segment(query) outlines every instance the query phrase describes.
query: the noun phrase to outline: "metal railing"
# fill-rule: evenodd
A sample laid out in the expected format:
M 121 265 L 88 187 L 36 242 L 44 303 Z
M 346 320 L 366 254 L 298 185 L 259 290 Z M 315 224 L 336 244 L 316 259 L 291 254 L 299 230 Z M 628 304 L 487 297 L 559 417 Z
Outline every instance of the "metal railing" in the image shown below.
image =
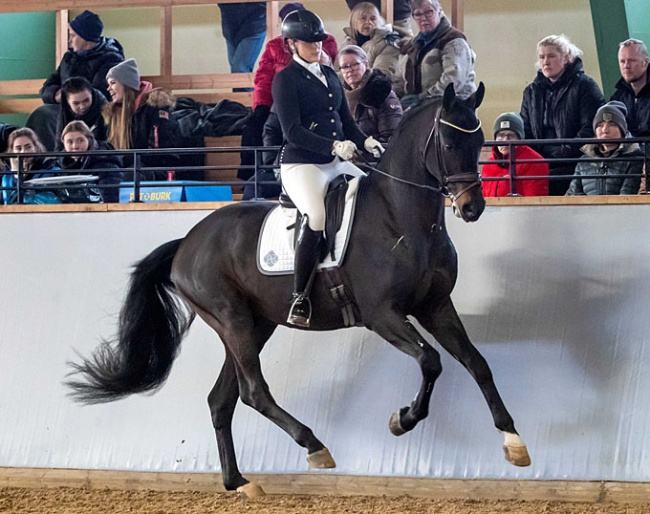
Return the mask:
M 88 183 L 72 184 L 31 184 L 25 183 L 35 175 L 96 175 L 100 173 L 119 173 L 124 180 L 119 184 L 90 184 L 94 188 L 101 190 L 109 188 L 133 189 L 132 202 L 140 202 L 142 188 L 154 185 L 167 186 L 185 185 L 183 176 L 193 172 L 227 171 L 252 176 L 251 180 L 201 180 L 192 182 L 192 186 L 228 186 L 236 188 L 252 187 L 252 199 L 260 199 L 260 186 L 277 185 L 278 181 L 262 180 L 258 177 L 262 171 L 280 169 L 276 164 L 263 164 L 263 153 L 278 152 L 281 147 L 215 147 L 115 150 L 98 150 L 75 154 L 75 156 L 111 156 L 128 157 L 133 163 L 127 167 L 111 168 L 40 170 L 25 171 L 25 158 L 60 158 L 72 155 L 64 151 L 26 154 L 6 153 L 3 157 L 6 163 L 12 158 L 18 158 L 18 171 L 0 167 L 0 178 L 15 175 L 15 186 L 6 186 L 3 179 L 0 189 L 0 197 L 6 191 L 15 192 L 15 203 L 22 204 L 28 191 L 40 191 L 75 190 L 89 187 Z M 580 175 L 580 179 L 597 179 L 638 177 L 646 180 L 642 193 L 649 194 L 650 183 L 647 179 L 648 165 L 650 158 L 650 138 L 632 138 L 607 140 L 613 143 L 638 143 L 643 152 L 643 156 L 602 158 L 596 157 L 586 157 L 531 159 L 517 159 L 514 148 L 523 145 L 537 148 L 547 145 L 566 145 L 576 149 L 585 144 L 602 143 L 603 140 L 592 138 L 583 139 L 523 140 L 485 141 L 485 149 L 497 146 L 508 146 L 510 150 L 507 158 L 496 160 L 479 160 L 479 166 L 490 163 L 505 165 L 509 172 L 507 177 L 482 177 L 485 182 L 509 180 L 510 196 L 520 196 L 515 188 L 518 182 L 528 180 L 569 180 L 576 177 L 572 174 L 550 174 L 546 176 L 517 176 L 517 164 L 546 162 L 552 168 L 552 164 L 566 164 L 574 167 L 577 162 L 629 161 L 636 160 L 644 162 L 642 173 L 635 175 L 596 174 L 592 175 Z M 184 158 L 215 153 L 240 153 L 253 152 L 253 164 L 200 165 L 196 166 L 183 165 Z M 179 165 L 157 167 L 141 165 L 142 158 L 151 155 L 163 156 L 170 155 L 178 156 Z M 148 181 L 144 177 L 155 173 L 167 175 L 167 180 Z
M 589 157 L 585 155 L 568 158 L 546 158 L 542 160 L 536 159 L 516 159 L 516 151 L 512 150 L 519 146 L 528 146 L 534 149 L 546 146 L 568 146 L 578 152 L 580 147 L 586 144 L 602 144 L 604 140 L 593 138 L 543 139 L 485 141 L 485 147 L 509 146 L 507 158 L 495 160 L 479 160 L 479 167 L 489 163 L 505 165 L 509 172 L 507 178 L 501 177 L 481 177 L 485 182 L 509 180 L 510 193 L 506 196 L 522 196 L 517 193 L 516 186 L 517 182 L 529 180 L 547 180 L 551 181 L 572 180 L 577 177 L 573 174 L 556 174 L 552 173 L 553 164 L 561 164 L 570 165 L 574 169 L 578 162 L 619 162 L 643 161 L 644 165 L 641 174 L 595 174 L 579 175 L 578 180 L 589 179 L 606 180 L 610 178 L 624 178 L 637 177 L 642 179 L 643 189 L 640 194 L 648 194 L 650 185 L 647 179 L 648 165 L 650 158 L 650 137 L 637 138 L 607 139 L 608 143 L 616 144 L 623 143 L 637 143 L 643 153 L 643 156 L 613 157 Z M 548 176 L 517 176 L 516 169 L 518 164 L 537 163 L 546 162 L 551 169 Z

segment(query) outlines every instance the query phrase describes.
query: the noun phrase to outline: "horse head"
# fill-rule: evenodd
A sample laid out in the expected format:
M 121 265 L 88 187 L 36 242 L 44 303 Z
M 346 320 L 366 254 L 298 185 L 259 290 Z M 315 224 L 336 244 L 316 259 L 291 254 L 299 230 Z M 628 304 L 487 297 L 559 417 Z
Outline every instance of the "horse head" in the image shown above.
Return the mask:
M 483 83 L 480 83 L 476 92 L 466 100 L 462 100 L 456 96 L 453 83 L 446 87 L 441 104 L 437 107 L 433 126 L 425 145 L 424 155 L 425 165 L 430 174 L 437 179 L 452 202 L 453 213 L 467 222 L 477 221 L 485 207 L 478 169 L 478 161 L 484 139 L 480 121 L 475 114 L 483 99 L 485 90 Z

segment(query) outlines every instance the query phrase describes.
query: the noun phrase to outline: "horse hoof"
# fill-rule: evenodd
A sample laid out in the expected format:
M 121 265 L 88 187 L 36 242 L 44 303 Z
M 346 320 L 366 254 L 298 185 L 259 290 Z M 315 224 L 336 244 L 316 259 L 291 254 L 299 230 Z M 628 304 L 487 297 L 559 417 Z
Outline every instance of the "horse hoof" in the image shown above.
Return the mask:
M 266 495 L 264 491 L 260 486 L 252 482 L 246 484 L 237 488 L 236 492 L 244 496 L 248 499 L 254 499 L 262 497 Z
M 526 445 L 522 444 L 523 445 L 504 445 L 503 448 L 506 460 L 512 464 L 516 466 L 526 467 L 532 463 L 527 450 Z
M 407 432 L 402 427 L 400 419 L 400 411 L 395 411 L 391 416 L 389 422 L 389 429 L 391 433 L 395 436 L 401 436 Z
M 320 469 L 328 469 L 335 468 L 336 466 L 335 462 L 327 448 L 323 448 L 323 449 L 307 455 L 307 460 L 311 468 Z

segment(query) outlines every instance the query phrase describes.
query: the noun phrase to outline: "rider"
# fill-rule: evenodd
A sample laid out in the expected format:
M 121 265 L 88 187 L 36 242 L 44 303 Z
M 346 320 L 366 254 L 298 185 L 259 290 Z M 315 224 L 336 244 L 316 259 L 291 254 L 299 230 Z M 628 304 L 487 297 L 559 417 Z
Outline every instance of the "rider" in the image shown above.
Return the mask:
M 350 113 L 339 78 L 331 68 L 319 64 L 323 40 L 327 37 L 322 20 L 310 10 L 298 10 L 288 14 L 282 22 L 282 37 L 293 57 L 287 67 L 275 75 L 272 86 L 274 103 L 286 143 L 280 155 L 282 185 L 303 216 L 300 224 L 295 255 L 293 301 L 287 323 L 308 328 L 311 316 L 311 303 L 308 296 L 312 274 L 318 262 L 320 242 L 325 225 L 324 199 L 328 184 L 335 177 L 344 174 L 360 176 L 364 173 L 349 161 L 360 146 L 378 158 L 384 150 L 379 141 L 365 135 L 357 126 Z

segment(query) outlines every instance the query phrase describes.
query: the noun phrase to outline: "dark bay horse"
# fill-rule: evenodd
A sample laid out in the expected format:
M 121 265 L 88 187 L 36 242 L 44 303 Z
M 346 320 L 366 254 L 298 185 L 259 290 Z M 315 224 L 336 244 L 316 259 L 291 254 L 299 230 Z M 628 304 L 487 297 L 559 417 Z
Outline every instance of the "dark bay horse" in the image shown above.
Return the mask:
M 475 111 L 483 99 L 483 84 L 468 100 L 459 100 L 450 84 L 442 99 L 427 100 L 406 115 L 377 168 L 363 182 L 350 241 L 341 271 L 345 287 L 354 300 L 358 314 L 356 324 L 368 328 L 417 361 L 423 377 L 414 401 L 392 414 L 388 429 L 397 436 L 412 430 L 427 414 L 435 381 L 442 371 L 439 354 L 422 336 L 406 316 L 413 316 L 475 379 L 488 403 L 496 428 L 503 433 L 506 460 L 522 467 L 530 464 L 528 453 L 496 388 L 488 364 L 471 343 L 450 299 L 457 275 L 457 256 L 446 230 L 444 215 L 445 196 L 451 197 L 455 213 L 469 223 L 479 218 L 485 206 L 477 170 L 478 158 L 484 139 Z M 181 342 L 196 313 L 217 332 L 225 347 L 225 363 L 208 399 L 215 430 L 225 488 L 253 496 L 264 494 L 260 487 L 242 476 L 237 465 L 231 426 L 238 398 L 285 430 L 306 452 L 311 467 L 328 468 L 336 466 L 327 448 L 307 427 L 277 405 L 263 376 L 258 355 L 278 325 L 286 325 L 292 289 L 292 276 L 263 276 L 258 270 L 255 257 L 260 226 L 273 204 L 254 202 L 229 205 L 211 214 L 195 226 L 185 238 L 163 244 L 135 266 L 120 317 L 116 340 L 103 342 L 90 357 L 75 365 L 69 383 L 77 400 L 89 403 L 112 401 L 130 394 L 155 390 L 165 382 Z M 333 301 L 322 277 L 317 275 L 311 294 L 314 310 L 310 330 L 331 330 L 345 327 L 339 306 Z

